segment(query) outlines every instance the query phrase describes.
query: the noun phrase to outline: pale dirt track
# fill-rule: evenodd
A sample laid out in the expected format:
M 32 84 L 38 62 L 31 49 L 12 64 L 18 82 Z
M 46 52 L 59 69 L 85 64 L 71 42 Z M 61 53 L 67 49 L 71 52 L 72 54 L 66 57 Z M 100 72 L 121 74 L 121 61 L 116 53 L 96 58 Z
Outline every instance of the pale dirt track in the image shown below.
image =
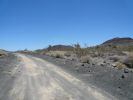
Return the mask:
M 15 54 L 17 55 L 20 62 L 19 61 L 18 66 L 13 69 L 12 74 L 12 75 L 16 75 L 16 78 L 13 84 L 12 83 L 12 88 L 7 92 L 8 96 L 7 94 L 9 100 L 116 100 L 115 98 L 101 90 L 100 90 L 93 86 L 86 84 L 81 81 L 63 70 L 59 67 L 41 59 L 35 57 L 23 55 L 24 54 Z M 4 98 L 0 98 L 0 100 L 5 100 Z M 19 69 L 19 74 L 17 74 L 17 72 Z

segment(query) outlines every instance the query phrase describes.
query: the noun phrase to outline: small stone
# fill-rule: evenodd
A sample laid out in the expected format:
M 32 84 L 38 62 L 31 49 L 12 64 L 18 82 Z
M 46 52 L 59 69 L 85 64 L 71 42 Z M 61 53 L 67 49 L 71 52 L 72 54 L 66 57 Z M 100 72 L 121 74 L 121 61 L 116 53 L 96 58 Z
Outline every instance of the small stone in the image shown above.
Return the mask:
M 84 64 L 81 64 L 81 66 L 84 66 Z
M 129 70 L 125 68 L 124 71 L 124 73 L 129 73 Z
M 80 65 L 83 66 L 84 66 L 84 64 Z
M 103 62 L 104 63 L 106 63 L 105 59 Z
M 99 65 L 104 66 L 104 64 L 102 63 Z
M 95 65 L 93 62 L 92 65 Z
M 112 64 L 113 67 L 117 67 L 115 63 Z
M 90 68 L 90 66 L 87 66 L 87 68 Z
M 123 79 L 126 77 L 123 75 L 120 77 Z

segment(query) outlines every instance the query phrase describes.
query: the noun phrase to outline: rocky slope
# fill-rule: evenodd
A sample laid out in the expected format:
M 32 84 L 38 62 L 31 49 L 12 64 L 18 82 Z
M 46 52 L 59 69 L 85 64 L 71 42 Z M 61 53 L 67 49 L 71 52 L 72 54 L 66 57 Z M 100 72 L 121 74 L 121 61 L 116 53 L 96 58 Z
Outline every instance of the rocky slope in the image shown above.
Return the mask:
M 126 38 L 117 38 L 119 37 L 108 40 L 103 43 L 103 45 L 111 44 L 116 45 L 133 45 L 133 39 L 128 37 Z

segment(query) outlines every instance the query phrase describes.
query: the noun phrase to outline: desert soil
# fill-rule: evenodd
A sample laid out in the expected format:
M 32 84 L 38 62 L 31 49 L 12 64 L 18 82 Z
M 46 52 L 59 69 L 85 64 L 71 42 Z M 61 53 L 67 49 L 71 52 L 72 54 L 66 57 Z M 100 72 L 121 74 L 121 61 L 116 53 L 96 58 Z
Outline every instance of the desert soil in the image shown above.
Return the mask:
M 1 59 L 0 59 L 1 64 L 0 66 L 1 70 L 0 81 L 0 100 L 117 100 L 115 97 L 91 84 L 87 84 L 80 79 L 76 77 L 75 78 L 76 74 L 74 75 L 60 67 L 47 61 L 40 58 L 35 57 L 22 54 L 16 54 L 15 53 L 16 57 L 13 56 L 3 60 Z
M 75 60 L 75 61 L 67 59 L 59 58 L 52 57 L 44 55 L 32 54 L 33 56 L 38 57 L 54 64 L 55 65 L 56 65 L 72 75 L 81 80 L 85 83 L 87 84 L 91 84 L 99 88 L 100 88 L 110 94 L 117 98 L 119 100 L 133 100 L 133 71 L 132 69 L 128 69 L 128 71 L 125 71 L 125 69 L 120 69 L 115 68 L 109 64 L 102 65 L 90 64 L 84 63 L 86 64 L 80 63 L 81 62 Z

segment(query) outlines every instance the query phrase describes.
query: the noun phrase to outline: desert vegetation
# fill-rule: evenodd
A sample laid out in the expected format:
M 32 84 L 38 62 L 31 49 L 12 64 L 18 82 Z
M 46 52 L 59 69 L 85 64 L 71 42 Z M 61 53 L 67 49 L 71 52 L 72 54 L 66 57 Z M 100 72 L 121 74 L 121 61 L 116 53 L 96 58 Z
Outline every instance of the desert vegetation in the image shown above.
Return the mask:
M 91 47 L 81 47 L 81 45 L 79 43 L 71 45 L 53 45 L 55 46 L 49 45 L 47 48 L 36 50 L 35 53 L 40 53 L 38 54 L 50 56 L 57 58 L 66 58 L 72 60 L 77 59 L 79 62 L 84 63 L 89 63 L 101 65 L 105 65 L 109 64 L 119 69 L 122 69 L 126 67 L 131 68 L 133 68 L 133 55 L 130 54 L 133 54 L 133 45 L 131 43 L 127 45 L 125 45 L 126 43 L 122 41 L 127 41 L 131 42 L 131 38 L 130 40 L 126 40 L 130 38 L 125 38 L 121 40 L 122 39 L 117 38 L 115 38 L 115 39 L 110 40 L 103 43 L 103 44 Z M 118 44 L 117 45 L 112 43 L 116 43 Z M 117 39 L 118 39 L 118 43 L 117 40 Z M 123 43 L 124 45 L 121 44 Z
M 133 68 L 133 55 L 128 55 L 130 56 L 127 56 L 123 62 L 123 64 L 124 64 L 129 68 Z
M 0 50 L 0 57 L 8 56 L 8 52 L 4 51 L 5 50 Z
M 53 45 L 55 46 L 49 45 L 48 47 L 41 49 L 39 49 L 34 51 L 24 50 L 18 52 L 23 53 L 24 53 L 33 55 L 40 58 L 58 65 L 62 68 L 63 68 L 73 73 L 76 73 L 76 76 L 78 73 L 79 77 L 81 74 L 81 78 L 88 79 L 86 80 L 93 83 L 91 84 L 94 84 L 102 88 L 108 88 L 113 91 L 114 94 L 119 93 L 121 97 L 121 92 L 122 93 L 124 93 L 123 96 L 125 96 L 125 90 L 129 95 L 125 97 L 133 98 L 132 97 L 132 84 L 133 64 L 133 46 L 130 39 L 129 43 L 124 39 L 126 42 L 121 42 L 119 38 L 119 42 L 116 41 L 117 39 L 115 38 L 115 43 L 111 41 L 106 42 L 102 44 L 95 46 L 92 47 L 82 46 L 78 43 L 71 45 Z M 115 44 L 116 42 L 117 44 L 117 45 Z M 131 88 L 126 88 L 129 87 Z

